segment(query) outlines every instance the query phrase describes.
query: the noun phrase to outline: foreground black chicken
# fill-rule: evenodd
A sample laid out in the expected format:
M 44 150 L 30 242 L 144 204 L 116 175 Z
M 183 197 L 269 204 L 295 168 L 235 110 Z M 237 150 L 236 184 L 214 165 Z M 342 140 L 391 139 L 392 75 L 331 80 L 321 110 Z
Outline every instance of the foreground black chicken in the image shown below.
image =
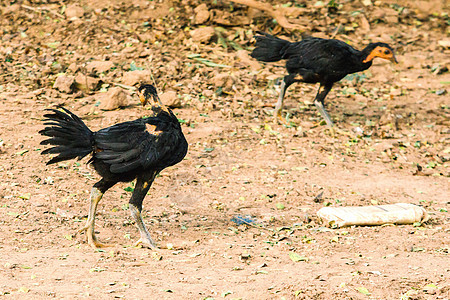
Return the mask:
M 129 203 L 131 214 L 137 224 L 141 237 L 138 243 L 151 248 L 157 248 L 144 224 L 141 214 L 143 200 L 156 176 L 160 171 L 181 161 L 187 153 L 188 145 L 177 118 L 170 109 L 166 108 L 160 101 L 155 88 L 151 85 L 141 85 L 138 90 L 143 105 L 150 101 L 152 105 L 153 116 L 117 124 L 93 133 L 81 119 L 66 109 L 62 108 L 64 112 L 54 109 L 49 109 L 50 113 L 46 114 L 45 128 L 38 133 L 51 138 L 41 141 L 41 145 L 51 145 L 55 146 L 42 151 L 42 154 L 58 154 L 46 163 L 51 164 L 75 158 L 81 159 L 87 155 L 92 154 L 90 162 L 102 179 L 94 184 L 91 193 L 89 213 L 86 225 L 80 232 L 86 231 L 89 244 L 94 247 L 100 247 L 105 246 L 97 240 L 94 230 L 95 217 L 97 206 L 104 193 L 118 182 L 128 182 L 136 179 L 135 187 Z
M 383 58 L 396 63 L 397 61 L 392 48 L 387 43 L 371 43 L 361 51 L 355 49 L 344 42 L 339 40 L 310 37 L 305 38 L 301 41 L 293 43 L 273 36 L 263 32 L 258 32 L 259 35 L 255 36 L 256 40 L 256 47 L 251 54 L 252 57 L 264 62 L 275 62 L 283 59 L 287 59 L 286 68 L 289 74 L 285 76 L 281 88 L 281 92 L 274 113 L 275 118 L 281 118 L 281 111 L 286 89 L 295 82 L 316 83 L 320 83 L 319 90 L 315 98 L 314 103 L 329 126 L 334 125 L 325 109 L 323 104 L 325 98 L 331 89 L 334 83 L 340 80 L 349 74 L 365 70 L 369 68 L 372 64 L 372 60 L 377 57 Z

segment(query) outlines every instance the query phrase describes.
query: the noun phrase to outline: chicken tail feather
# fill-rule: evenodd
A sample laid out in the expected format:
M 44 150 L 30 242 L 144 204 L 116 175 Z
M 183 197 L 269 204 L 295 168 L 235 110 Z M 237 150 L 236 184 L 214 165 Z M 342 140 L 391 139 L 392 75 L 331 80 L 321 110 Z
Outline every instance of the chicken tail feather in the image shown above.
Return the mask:
M 80 118 L 66 109 L 61 107 L 62 111 L 54 109 L 48 109 L 49 113 L 44 115 L 45 119 L 44 124 L 48 126 L 39 132 L 40 134 L 49 137 L 48 139 L 44 140 L 39 144 L 44 145 L 50 145 L 54 146 L 41 152 L 41 154 L 58 154 L 46 163 L 47 165 L 76 158 L 80 159 L 91 153 L 94 149 L 94 138 L 93 133 L 84 123 Z
M 252 57 L 260 61 L 267 62 L 274 62 L 278 61 L 282 59 L 287 59 L 286 54 L 286 50 L 292 43 L 286 40 L 281 39 L 273 36 L 267 33 L 262 32 L 258 31 L 259 35 L 255 36 L 256 41 L 255 48 L 251 54 Z

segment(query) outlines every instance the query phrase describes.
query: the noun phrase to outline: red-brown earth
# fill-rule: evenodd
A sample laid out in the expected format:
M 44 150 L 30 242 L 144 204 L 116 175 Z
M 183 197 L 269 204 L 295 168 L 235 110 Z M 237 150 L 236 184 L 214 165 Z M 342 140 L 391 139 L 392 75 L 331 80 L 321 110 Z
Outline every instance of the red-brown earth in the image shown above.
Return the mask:
M 0 7 L 0 182 L 0 295 L 6 298 L 243 299 L 450 299 L 450 286 L 449 107 L 449 7 L 446 1 L 374 1 L 290 2 L 273 6 L 316 37 L 335 37 L 360 48 L 372 41 L 384 41 L 394 46 L 400 64 L 377 60 L 368 71 L 338 82 L 325 101 L 339 131 L 332 136 L 312 103 L 317 86 L 297 84 L 287 92 L 285 113 L 289 113 L 292 127 L 273 124 L 272 109 L 279 91 L 277 81 L 285 72 L 283 63 L 261 64 L 248 57 L 256 30 L 271 31 L 292 40 L 300 39 L 300 32 L 286 32 L 264 13 L 223 1 L 163 1 L 3 1 Z M 84 234 L 76 234 L 86 220 L 90 188 L 99 178 L 84 159 L 45 166 L 48 157 L 40 156 L 43 109 L 63 105 L 81 117 L 93 131 L 148 114 L 130 88 L 141 80 L 154 82 L 160 92 L 175 91 L 175 109 L 189 143 L 189 152 L 184 161 L 160 173 L 144 202 L 145 220 L 153 237 L 163 249 L 156 251 L 133 246 L 139 236 L 127 209 L 132 183 L 118 184 L 105 194 L 96 217 L 99 240 L 115 245 L 96 251 L 87 245 Z M 315 215 L 321 207 L 402 203 L 411 203 L 424 207 L 432 218 L 423 224 L 328 229 Z M 129 104 L 118 109 L 104 110 L 105 92 L 118 87 L 124 91 Z M 252 216 L 253 226 L 231 222 L 234 216 Z M 58 77 L 69 80 L 73 75 L 76 84 L 53 86 Z

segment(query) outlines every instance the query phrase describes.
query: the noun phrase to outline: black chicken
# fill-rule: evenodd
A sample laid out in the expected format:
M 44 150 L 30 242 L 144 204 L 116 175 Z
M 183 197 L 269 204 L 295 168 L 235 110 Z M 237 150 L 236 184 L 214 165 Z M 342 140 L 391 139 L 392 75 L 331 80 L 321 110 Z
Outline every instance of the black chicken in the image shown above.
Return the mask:
M 147 247 L 156 248 L 156 244 L 151 238 L 141 216 L 142 202 L 157 174 L 165 168 L 176 164 L 184 158 L 187 152 L 188 144 L 183 134 L 177 118 L 170 109 L 166 108 L 160 101 L 155 88 L 151 85 L 141 85 L 138 90 L 143 106 L 149 101 L 153 101 L 152 106 L 153 116 L 117 124 L 93 133 L 78 116 L 63 108 L 64 112 L 54 109 L 48 109 L 52 112 L 45 115 L 45 128 L 38 133 L 51 138 L 41 141 L 42 145 L 51 145 L 55 146 L 42 151 L 42 154 L 59 154 L 46 163 L 51 164 L 75 158 L 81 159 L 87 155 L 93 154 L 88 163 L 92 164 L 102 179 L 94 184 L 91 192 L 89 213 L 86 225 L 79 232 L 87 231 L 88 244 L 94 247 L 100 247 L 105 246 L 95 237 L 94 226 L 97 206 L 104 193 L 118 182 L 128 182 L 136 179 L 136 184 L 129 203 L 131 214 L 137 224 L 141 237 L 138 242 Z
M 314 103 L 330 127 L 334 125 L 325 109 L 323 104 L 325 98 L 331 89 L 334 83 L 340 80 L 349 74 L 365 70 L 369 68 L 372 64 L 372 60 L 376 57 L 383 58 L 397 63 L 393 50 L 387 43 L 371 43 L 361 51 L 355 49 L 346 43 L 342 41 L 334 39 L 326 39 L 311 37 L 306 37 L 301 41 L 293 43 L 273 36 L 263 32 L 258 32 L 259 35 L 255 36 L 256 40 L 256 47 L 251 54 L 252 57 L 264 62 L 275 62 L 283 59 L 287 59 L 286 68 L 289 74 L 285 76 L 281 86 L 281 92 L 274 113 L 275 118 L 281 118 L 281 110 L 286 89 L 292 84 L 296 82 L 315 83 L 320 83 L 319 90 L 315 98 Z

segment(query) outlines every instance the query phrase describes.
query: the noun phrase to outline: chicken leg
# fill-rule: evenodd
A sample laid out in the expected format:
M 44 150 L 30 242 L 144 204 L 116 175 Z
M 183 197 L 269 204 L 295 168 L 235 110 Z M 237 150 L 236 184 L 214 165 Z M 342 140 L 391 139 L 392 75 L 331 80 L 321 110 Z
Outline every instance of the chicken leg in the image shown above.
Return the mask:
M 95 217 L 97 209 L 98 204 L 102 198 L 103 194 L 97 187 L 93 187 L 91 191 L 89 211 L 88 218 L 86 224 L 83 228 L 79 230 L 79 233 L 86 232 L 88 240 L 88 244 L 94 248 L 99 248 L 106 247 L 109 245 L 99 242 L 95 234 L 95 229 L 94 231 L 95 223 Z
M 142 203 L 146 195 L 158 172 L 154 172 L 149 178 L 139 177 L 137 178 L 136 185 L 131 198 L 129 202 L 130 211 L 131 215 L 136 223 L 140 234 L 140 238 L 136 244 L 137 245 L 141 244 L 142 246 L 153 249 L 157 248 L 156 244 L 151 237 L 143 221 L 141 211 L 142 213 Z
M 319 112 L 325 120 L 328 125 L 328 126 L 333 127 L 333 123 L 330 117 L 324 107 L 323 102 L 325 98 L 333 86 L 329 85 L 323 85 L 321 84 L 319 88 L 318 92 L 314 100 L 314 103 L 317 108 Z

